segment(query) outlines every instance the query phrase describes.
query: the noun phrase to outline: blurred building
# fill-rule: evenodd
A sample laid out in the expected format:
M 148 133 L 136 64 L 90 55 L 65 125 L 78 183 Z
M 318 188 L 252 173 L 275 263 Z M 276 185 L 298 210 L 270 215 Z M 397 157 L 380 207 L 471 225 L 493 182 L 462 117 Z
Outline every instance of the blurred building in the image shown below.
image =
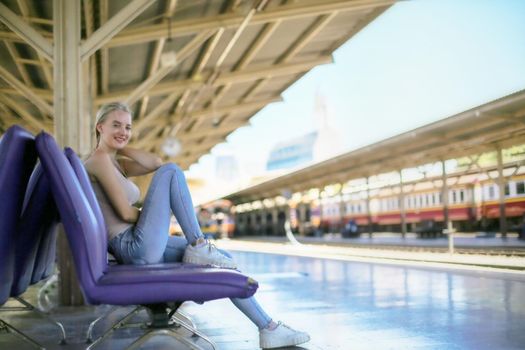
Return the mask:
M 300 137 L 276 144 L 272 149 L 269 156 L 266 167 L 268 171 L 293 168 L 297 166 L 311 162 L 314 158 L 314 144 L 318 137 L 318 132 L 312 132 Z
M 324 96 L 318 93 L 316 98 L 313 116 L 317 125 L 317 130 L 298 137 L 281 142 L 276 144 L 270 152 L 266 166 L 266 170 L 270 171 L 293 168 L 306 165 L 313 162 L 318 162 L 331 157 L 342 151 L 342 144 L 340 135 L 336 128 L 332 126 L 332 119 Z

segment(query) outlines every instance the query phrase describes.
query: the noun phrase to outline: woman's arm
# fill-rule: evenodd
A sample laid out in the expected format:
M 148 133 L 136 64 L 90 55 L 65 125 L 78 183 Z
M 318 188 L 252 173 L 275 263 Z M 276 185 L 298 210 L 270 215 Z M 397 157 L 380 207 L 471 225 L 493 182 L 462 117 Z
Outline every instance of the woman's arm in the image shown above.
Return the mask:
M 115 166 L 112 162 L 109 155 L 105 154 L 96 154 L 91 157 L 89 163 L 86 163 L 86 167 L 90 175 L 94 176 L 108 198 L 110 203 L 119 217 L 126 222 L 133 223 L 137 222 L 140 211 L 135 207 L 129 205 L 126 194 L 119 181 L 115 172 Z
M 126 157 L 118 160 L 127 176 L 137 176 L 146 174 L 156 170 L 162 165 L 162 159 L 152 153 L 141 150 L 127 147 L 118 151 L 119 155 Z

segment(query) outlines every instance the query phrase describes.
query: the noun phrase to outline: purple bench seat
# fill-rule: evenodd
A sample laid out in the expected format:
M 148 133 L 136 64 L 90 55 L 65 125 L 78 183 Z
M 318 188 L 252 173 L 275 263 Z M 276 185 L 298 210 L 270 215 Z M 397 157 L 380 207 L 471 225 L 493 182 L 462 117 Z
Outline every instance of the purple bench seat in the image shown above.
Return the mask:
M 163 317 L 154 314 L 168 307 L 172 309 L 168 313 L 169 318 L 184 301 L 203 302 L 216 299 L 235 297 L 245 298 L 253 295 L 258 287 L 257 282 L 235 270 L 183 264 L 160 264 L 149 266 L 109 266 L 107 254 L 107 234 L 101 213 L 86 172 L 82 163 L 71 149 L 67 149 L 62 153 L 52 136 L 43 132 L 36 137 L 36 146 L 40 160 L 48 177 L 72 253 L 80 286 L 86 301 L 90 304 L 135 305 L 142 305 L 150 310 L 153 315 L 153 323 Z M 166 321 L 166 327 L 169 320 L 164 319 L 161 323 Z M 159 327 L 159 321 L 154 326 Z

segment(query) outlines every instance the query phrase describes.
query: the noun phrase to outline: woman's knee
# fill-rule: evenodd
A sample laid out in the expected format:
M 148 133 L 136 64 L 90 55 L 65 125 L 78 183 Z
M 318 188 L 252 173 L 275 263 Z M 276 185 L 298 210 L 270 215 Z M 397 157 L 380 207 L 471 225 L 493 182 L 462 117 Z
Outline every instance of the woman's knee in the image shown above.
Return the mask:
M 182 172 L 182 171 L 178 165 L 174 163 L 168 163 L 164 164 L 156 170 L 156 173 L 161 173 L 170 172 Z
M 166 163 L 157 169 L 154 175 L 154 178 L 159 178 L 165 175 L 168 175 L 168 177 L 172 177 L 174 176 L 179 177 L 184 174 L 180 167 L 174 163 Z

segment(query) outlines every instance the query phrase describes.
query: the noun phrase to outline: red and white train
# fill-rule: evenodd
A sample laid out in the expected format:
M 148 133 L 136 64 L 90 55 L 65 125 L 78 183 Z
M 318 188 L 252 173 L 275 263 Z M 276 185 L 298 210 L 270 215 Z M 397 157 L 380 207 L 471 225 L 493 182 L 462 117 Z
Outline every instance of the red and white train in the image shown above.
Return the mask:
M 371 229 L 376 232 L 384 231 L 389 232 L 401 232 L 401 199 L 399 186 L 371 191 L 368 203 L 370 209 L 368 212 L 366 196 L 362 193 L 357 193 L 330 198 L 325 198 L 317 204 L 310 204 L 306 210 L 302 209 L 308 215 L 298 215 L 296 226 L 300 226 L 309 221 L 319 228 L 322 232 L 335 232 L 344 230 L 345 224 L 351 221 L 356 224 L 360 232 Z M 499 202 L 499 188 L 496 182 L 488 176 L 481 177 L 474 174 L 448 186 L 448 210 L 449 218 L 456 230 L 463 231 L 495 231 L 499 230 L 500 207 Z M 443 228 L 444 214 L 441 186 L 434 186 L 433 182 L 428 181 L 404 186 L 405 223 L 409 232 L 424 230 L 424 226 L 430 223 L 439 228 Z M 508 178 L 505 185 L 505 215 L 507 219 L 507 224 L 510 231 L 518 231 L 522 228 L 525 212 L 525 173 Z

